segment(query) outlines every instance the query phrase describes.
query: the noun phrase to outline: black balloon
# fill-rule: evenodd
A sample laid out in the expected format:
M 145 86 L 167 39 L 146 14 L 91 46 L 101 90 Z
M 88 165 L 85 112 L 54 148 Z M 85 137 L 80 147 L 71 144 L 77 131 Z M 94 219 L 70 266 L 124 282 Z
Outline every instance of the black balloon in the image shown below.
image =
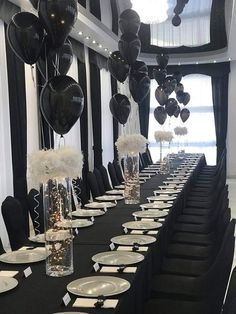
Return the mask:
M 180 91 L 179 90 L 176 94 L 177 99 L 179 103 L 183 103 L 184 99 L 184 92 Z
M 130 65 L 134 64 L 140 52 L 141 47 L 141 43 L 139 38 L 137 35 L 130 33 L 126 33 L 122 35 L 119 41 L 118 46 L 120 52 L 122 56 L 129 65 Z
M 190 98 L 190 94 L 185 92 L 184 95 L 183 101 L 183 105 L 185 106 L 189 103 L 191 96 Z
M 78 13 L 77 8 L 77 0 L 40 0 L 39 2 L 38 11 L 40 20 L 46 30 L 48 35 L 51 39 L 53 47 L 57 48 L 61 46 L 65 41 L 71 30 L 77 18 Z
M 185 122 L 187 121 L 190 115 L 190 111 L 186 108 L 185 108 L 181 110 L 180 115 L 182 121 Z
M 119 51 L 114 51 L 110 56 L 107 63 L 108 64 L 108 68 L 113 77 L 119 81 L 120 82 L 124 82 L 128 76 L 129 72 L 129 66 L 121 55 Z
M 135 102 L 140 103 L 146 97 L 150 90 L 150 78 L 144 73 L 137 73 L 137 74 L 129 76 L 129 86 L 130 92 Z
M 155 80 L 156 80 L 159 85 L 163 84 L 164 81 L 166 77 L 167 73 L 166 69 L 162 69 L 160 66 L 156 66 L 158 67 L 154 68 L 153 72 L 153 76 Z
M 177 101 L 173 98 L 169 98 L 166 104 L 165 109 L 166 111 L 169 116 L 173 116 L 178 107 Z
M 173 115 L 174 115 L 177 119 L 179 115 L 181 110 L 179 105 L 177 105 L 177 108 Z
M 155 97 L 159 104 L 163 106 L 164 105 L 165 105 L 168 99 L 168 96 L 165 92 L 164 88 L 162 86 L 158 86 L 155 92 Z
M 140 18 L 136 11 L 135 11 L 131 9 L 127 9 L 121 13 L 119 20 L 119 26 L 122 33 L 130 33 L 137 34 L 139 30 L 141 22 L 140 23 Z
M 12 49 L 17 56 L 24 62 L 31 65 L 35 63 L 38 59 L 40 55 L 42 49 L 44 38 L 44 30 L 38 18 L 34 15 L 30 13 L 26 12 L 21 12 L 14 15 L 7 29 L 7 33 L 8 41 Z
M 172 19 L 172 24 L 177 27 L 178 26 L 181 24 L 181 19 L 179 15 L 175 15 Z
M 69 40 L 65 40 L 67 41 L 60 47 L 56 50 L 50 47 L 50 41 L 47 39 L 44 44 L 44 48 L 41 53 L 40 57 L 37 63 L 37 66 L 44 78 L 51 78 L 59 74 L 62 75 L 66 75 L 69 70 L 71 65 L 73 61 L 73 53 L 72 46 Z M 58 64 L 56 64 L 56 61 L 58 57 Z
M 52 128 L 55 132 L 62 135 L 68 133 L 73 126 L 81 115 L 83 110 L 84 104 L 84 96 L 81 87 L 77 84 L 75 80 L 68 76 L 56 76 L 48 81 L 43 88 L 41 93 L 40 100 L 40 105 L 42 113 L 48 123 Z
M 175 89 L 177 84 L 176 79 L 175 79 L 171 76 L 167 76 L 164 81 L 163 83 L 163 87 L 164 87 L 166 93 L 170 95 Z
M 165 54 L 161 53 L 163 54 L 158 54 L 156 57 L 156 59 L 158 64 L 162 69 L 166 68 L 167 64 L 168 66 L 169 56 L 166 54 Z
M 167 116 L 167 114 L 164 108 L 165 107 L 159 106 L 156 108 L 155 108 L 154 112 L 154 116 L 158 123 L 162 125 L 165 123 Z
M 146 73 L 144 74 L 148 75 L 148 68 L 146 64 L 144 62 L 140 61 L 136 61 L 131 67 L 131 74 L 142 73 Z
M 176 80 L 176 81 L 178 85 L 182 79 L 182 75 L 179 71 L 175 71 L 177 72 L 174 72 L 173 76 Z
M 184 86 L 182 85 L 184 84 L 178 83 L 175 88 L 175 92 L 178 93 L 179 91 L 182 92 L 184 91 Z
M 109 108 L 110 106 L 110 110 L 114 118 L 120 123 L 124 125 L 127 121 L 131 110 L 131 105 L 127 96 L 123 95 L 118 93 L 118 94 L 113 95 L 113 96 L 110 101 Z

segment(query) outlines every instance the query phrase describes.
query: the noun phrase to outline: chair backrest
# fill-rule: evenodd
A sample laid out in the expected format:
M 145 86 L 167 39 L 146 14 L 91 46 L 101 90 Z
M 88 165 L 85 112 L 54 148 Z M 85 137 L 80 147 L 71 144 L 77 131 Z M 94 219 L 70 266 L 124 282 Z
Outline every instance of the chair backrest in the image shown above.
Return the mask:
M 229 285 L 223 308 L 222 314 L 235 314 L 236 312 L 236 267 L 234 267 L 233 271 L 232 271 Z
M 87 194 L 86 188 L 83 180 L 79 178 L 75 179 L 73 179 L 72 182 L 74 190 L 75 193 L 79 203 L 83 204 L 81 205 L 83 206 L 89 202 L 89 200 Z
M 43 233 L 44 233 L 44 220 L 43 201 L 42 195 L 38 190 L 34 189 L 31 189 L 27 196 L 27 200 L 29 205 L 29 210 L 32 221 L 34 228 L 36 234 Z
M 23 246 L 24 244 L 28 242 L 27 233 L 26 226 L 25 228 L 26 223 L 25 221 L 22 207 L 19 201 L 13 197 L 9 196 L 3 201 L 3 202 L 1 207 L 3 219 L 4 220 L 8 235 L 11 247 L 12 250 L 16 250 Z
M 119 179 L 120 184 L 124 182 L 124 179 L 122 171 L 120 165 L 117 160 L 114 160 L 113 163 L 115 170 L 118 181 Z
M 95 167 L 93 172 L 96 177 L 96 179 L 97 181 L 100 194 L 100 195 L 104 195 L 106 191 L 105 190 L 105 189 L 101 173 L 100 172 L 97 168 L 96 169 Z
M 148 157 L 149 161 L 149 165 L 153 164 L 153 162 L 149 148 L 147 147 L 146 149 L 146 153 Z
M 145 163 L 144 162 L 141 154 L 139 154 L 139 171 L 143 170 L 145 167 Z
M 112 187 L 111 187 L 107 171 L 105 167 L 104 166 L 100 166 L 99 169 L 102 176 L 104 187 L 106 191 L 112 190 Z
M 88 172 L 87 179 L 91 193 L 93 198 L 95 198 L 99 196 L 101 196 L 98 185 L 96 177 L 94 173 L 90 172 Z
M 113 164 L 110 161 L 108 164 L 108 170 L 111 180 L 113 187 L 120 185 L 120 183 L 116 175 L 115 169 Z
M 145 151 L 142 155 L 143 160 L 145 164 L 145 167 L 149 166 L 151 164 L 149 158 L 148 154 L 147 154 Z

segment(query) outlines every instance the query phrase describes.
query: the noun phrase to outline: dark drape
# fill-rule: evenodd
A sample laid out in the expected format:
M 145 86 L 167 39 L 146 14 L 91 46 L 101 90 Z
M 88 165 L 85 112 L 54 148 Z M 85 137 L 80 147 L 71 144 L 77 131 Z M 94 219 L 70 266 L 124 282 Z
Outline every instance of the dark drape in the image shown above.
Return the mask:
M 100 0 L 90 0 L 90 11 L 97 19 L 101 20 L 101 13 Z
M 97 54 L 92 50 L 90 48 L 89 52 L 90 68 L 90 79 L 91 99 L 92 113 L 93 135 L 93 139 L 94 161 L 94 167 L 99 168 L 102 164 L 102 139 L 101 116 L 101 88 L 100 73 L 100 69 L 97 64 L 92 61 L 96 60 L 97 59 L 93 57 Z
M 117 36 L 118 34 L 118 19 L 119 21 L 118 11 L 117 0 L 110 0 L 112 16 L 112 28 L 113 34 L 114 32 Z
M 10 119 L 11 135 L 12 161 L 13 169 L 13 178 L 14 196 L 21 202 L 24 212 L 24 217 L 27 230 L 27 234 L 29 232 L 28 225 L 28 216 L 27 193 L 27 182 L 26 178 L 27 164 L 27 116 L 26 105 L 25 82 L 25 78 L 24 63 L 18 59 L 11 49 L 6 39 L 7 68 L 8 74 L 9 98 Z
M 139 108 L 140 129 L 141 134 L 145 137 L 148 138 L 149 122 L 150 104 L 150 91 L 148 94 L 141 103 L 138 104 Z
M 86 0 L 78 0 L 78 3 L 84 7 L 85 9 L 86 7 Z
M 213 104 L 215 121 L 216 135 L 217 157 L 217 162 L 218 162 L 222 153 L 226 147 L 227 128 L 228 122 L 228 85 L 229 75 L 227 74 L 221 77 L 212 77 L 212 88 Z
M 118 153 L 117 149 L 115 145 L 116 140 L 117 142 L 118 136 L 118 122 L 113 116 L 113 133 L 114 149 L 114 159 L 118 160 Z M 117 81 L 111 74 L 111 88 L 112 96 L 117 93 Z
M 0 3 L 0 19 L 4 21 L 5 23 L 9 24 L 9 23 L 11 20 L 12 16 L 18 12 L 20 12 L 20 8 L 7 0 L 1 0 Z

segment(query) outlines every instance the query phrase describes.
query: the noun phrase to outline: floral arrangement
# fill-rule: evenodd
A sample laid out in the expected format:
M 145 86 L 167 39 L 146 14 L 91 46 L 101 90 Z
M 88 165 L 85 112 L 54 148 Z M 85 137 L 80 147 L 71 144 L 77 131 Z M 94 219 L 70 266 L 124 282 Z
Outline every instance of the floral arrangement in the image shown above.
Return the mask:
M 188 131 L 186 127 L 176 127 L 174 130 L 175 134 L 179 136 L 183 136 L 188 134 Z
M 154 134 L 154 135 L 156 142 L 164 142 L 162 141 L 170 142 L 172 141 L 174 137 L 172 132 L 168 131 L 156 131 Z
M 82 176 L 83 158 L 82 154 L 77 151 L 73 148 L 69 147 L 64 147 L 56 150 L 41 150 L 29 155 L 29 168 L 28 166 L 29 174 L 29 178 L 31 182 L 32 186 L 38 187 L 40 183 L 46 182 L 50 179 L 61 177 L 65 178 L 69 177 L 73 178 Z
M 129 154 L 135 155 L 136 154 L 145 152 L 146 148 L 147 143 L 148 145 L 148 140 L 143 136 L 139 134 L 134 134 L 130 135 L 122 135 L 120 136 L 115 144 L 117 148 L 120 155 L 121 156 L 123 156 Z

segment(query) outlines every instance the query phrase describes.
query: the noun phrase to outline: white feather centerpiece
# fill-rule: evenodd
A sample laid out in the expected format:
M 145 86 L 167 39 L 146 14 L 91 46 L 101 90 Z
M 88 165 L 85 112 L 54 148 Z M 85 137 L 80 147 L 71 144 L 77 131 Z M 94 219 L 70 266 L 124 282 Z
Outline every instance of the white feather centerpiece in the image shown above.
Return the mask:
M 175 135 L 179 136 L 183 136 L 188 134 L 188 129 L 185 127 L 177 127 L 174 129 Z
M 174 137 L 172 132 L 170 131 L 156 131 L 154 134 L 155 139 L 157 143 L 159 142 L 163 142 L 163 141 L 167 142 L 171 142 L 172 141 Z
M 130 135 L 121 135 L 115 144 L 118 150 L 119 156 L 120 158 L 124 157 L 124 168 L 125 186 L 124 195 L 126 204 L 138 204 L 140 201 L 140 194 L 139 171 L 139 153 L 144 153 L 148 144 L 148 140 L 143 136 L 139 134 L 132 134 Z
M 82 176 L 83 156 L 80 152 L 71 147 L 63 147 L 56 150 L 41 150 L 34 153 L 28 156 L 29 164 L 28 171 L 29 175 L 29 179 L 33 187 L 38 187 L 40 183 L 44 183 L 51 179 L 58 178 L 74 178 Z

